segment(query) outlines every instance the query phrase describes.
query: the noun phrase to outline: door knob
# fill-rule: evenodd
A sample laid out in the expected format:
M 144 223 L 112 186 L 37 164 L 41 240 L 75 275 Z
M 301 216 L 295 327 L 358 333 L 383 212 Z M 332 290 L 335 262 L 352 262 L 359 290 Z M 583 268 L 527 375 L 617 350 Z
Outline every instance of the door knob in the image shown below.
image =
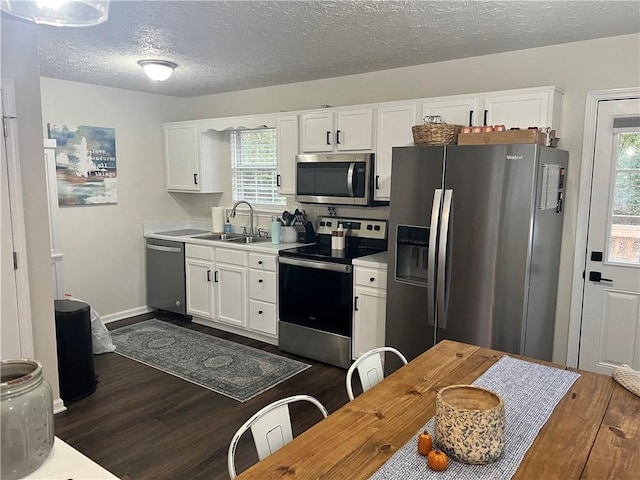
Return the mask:
M 589 280 L 593 282 L 599 282 L 603 281 L 608 282 L 613 282 L 613 280 L 611 279 L 606 278 L 602 277 L 601 272 L 600 272 L 593 271 L 589 273 Z

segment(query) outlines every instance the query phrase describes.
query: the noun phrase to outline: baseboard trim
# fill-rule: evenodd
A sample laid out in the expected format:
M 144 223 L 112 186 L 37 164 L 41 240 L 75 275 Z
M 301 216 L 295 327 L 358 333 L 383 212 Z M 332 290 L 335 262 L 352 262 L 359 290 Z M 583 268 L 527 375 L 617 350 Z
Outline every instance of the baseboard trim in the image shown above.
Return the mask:
M 131 309 L 122 311 L 107 315 L 101 316 L 101 319 L 105 324 L 131 317 L 148 313 L 155 310 L 145 305 Z
M 53 401 L 53 408 L 54 414 L 57 414 L 66 411 L 67 409 L 62 399 L 58 398 Z

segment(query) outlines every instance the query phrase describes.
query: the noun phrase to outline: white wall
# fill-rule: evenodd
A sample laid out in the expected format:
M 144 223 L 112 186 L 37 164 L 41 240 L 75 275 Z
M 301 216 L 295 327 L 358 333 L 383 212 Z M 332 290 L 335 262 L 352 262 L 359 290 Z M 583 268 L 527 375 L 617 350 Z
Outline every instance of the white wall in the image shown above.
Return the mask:
M 142 222 L 148 220 L 183 218 L 189 215 L 188 204 L 168 194 L 164 187 L 163 122 L 183 119 L 184 115 L 184 99 L 51 79 L 42 77 L 40 84 L 42 95 L 42 128 L 38 133 L 47 137 L 47 123 L 115 127 L 118 183 L 117 187 L 118 201 L 117 205 L 62 206 L 59 211 L 60 243 L 64 258 L 62 265 L 65 291 L 91 304 L 101 315 L 120 315 L 124 312 L 136 313 L 146 304 L 145 253 L 142 231 Z
M 35 25 L 11 20 L 2 16 L 0 28 L 1 32 L 1 73 L 3 78 L 14 80 L 17 119 L 18 141 L 18 154 L 20 159 L 25 229 L 28 259 L 30 304 L 31 308 L 35 358 L 42 363 L 45 377 L 52 387 L 54 399 L 59 399 L 59 394 L 52 279 L 51 266 L 45 166 L 43 160 L 44 148 L 40 125 L 42 121 L 39 81 L 39 60 L 37 42 L 37 30 Z
M 555 85 L 565 90 L 562 148 L 570 152 L 565 221 L 561 259 L 554 352 L 554 360 L 564 364 L 566 358 L 573 257 L 576 229 L 576 220 L 586 91 L 640 86 L 640 35 L 635 34 L 464 59 L 349 76 L 186 99 L 190 118 L 204 118 L 316 108 L 325 104 L 337 106 L 528 87 Z

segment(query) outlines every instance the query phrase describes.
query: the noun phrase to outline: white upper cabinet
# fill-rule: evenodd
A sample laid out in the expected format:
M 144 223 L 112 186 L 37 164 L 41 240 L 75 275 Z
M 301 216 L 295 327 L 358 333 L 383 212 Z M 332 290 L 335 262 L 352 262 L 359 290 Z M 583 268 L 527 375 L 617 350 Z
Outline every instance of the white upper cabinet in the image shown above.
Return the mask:
M 412 127 L 418 120 L 416 103 L 385 105 L 377 108 L 377 119 L 375 169 L 375 200 L 388 201 L 390 198 L 392 147 L 413 145 Z
M 373 146 L 373 108 L 349 108 L 332 111 L 323 111 L 308 113 L 301 115 L 301 151 L 306 153 L 342 151 L 371 151 Z
M 445 123 L 467 126 L 483 125 L 483 99 L 477 96 L 460 95 L 451 97 L 441 97 L 428 99 L 422 103 L 422 119 L 426 116 L 440 116 Z
M 200 191 L 200 185 L 199 181 L 201 176 L 198 141 L 198 130 L 196 122 L 179 122 L 164 125 L 166 178 L 167 190 L 172 191 Z
M 183 192 L 216 193 L 225 191 L 219 173 L 221 162 L 230 155 L 225 150 L 226 142 L 223 141 L 222 133 L 210 130 L 203 131 L 200 127 L 199 122 L 193 121 L 189 122 L 179 122 L 164 124 L 165 147 L 166 185 L 168 191 Z
M 556 137 L 561 137 L 561 126 L 563 103 L 563 93 L 552 87 L 544 87 L 528 89 L 507 91 L 491 93 L 484 96 L 484 108 L 487 113 L 487 125 L 504 124 L 507 128 L 550 127 L 556 130 Z
M 296 156 L 299 152 L 299 127 L 297 115 L 283 115 L 277 117 L 276 124 L 277 160 L 277 181 L 278 193 L 281 195 L 295 195 L 295 166 Z
M 550 127 L 556 130 L 556 136 L 560 138 L 560 132 L 562 117 L 563 93 L 554 87 L 545 87 L 531 88 L 484 93 L 469 95 L 458 95 L 425 99 L 422 104 L 422 116 L 439 115 L 445 123 L 467 126 L 477 126 L 502 124 L 509 128 Z

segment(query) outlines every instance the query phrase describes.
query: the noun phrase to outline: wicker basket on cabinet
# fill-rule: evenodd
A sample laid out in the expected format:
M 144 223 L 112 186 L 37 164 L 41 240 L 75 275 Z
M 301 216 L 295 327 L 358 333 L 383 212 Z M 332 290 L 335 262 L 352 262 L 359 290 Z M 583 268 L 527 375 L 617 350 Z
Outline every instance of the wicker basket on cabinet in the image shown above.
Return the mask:
M 457 137 L 463 126 L 453 124 L 439 123 L 435 123 L 433 124 L 428 124 L 416 125 L 412 127 L 412 131 L 415 145 L 445 145 L 457 143 Z

